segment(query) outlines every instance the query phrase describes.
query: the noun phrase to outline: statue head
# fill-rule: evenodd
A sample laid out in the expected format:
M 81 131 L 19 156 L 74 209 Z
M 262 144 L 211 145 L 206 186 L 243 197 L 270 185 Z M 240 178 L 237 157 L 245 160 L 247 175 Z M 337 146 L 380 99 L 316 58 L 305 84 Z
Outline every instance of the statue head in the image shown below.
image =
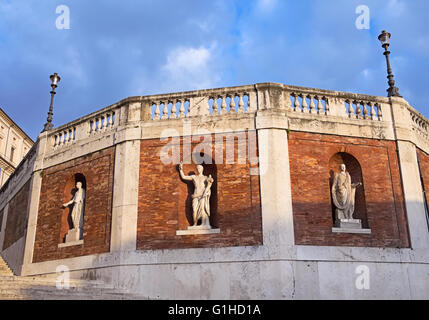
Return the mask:
M 82 182 L 78 181 L 76 184 L 76 188 L 79 189 L 83 188 L 82 187 Z
M 343 172 L 347 171 L 346 170 L 346 168 L 345 164 L 341 164 L 340 166 L 340 170 Z
M 204 169 L 202 165 L 197 165 L 197 168 L 196 166 L 198 174 L 202 175 L 200 174 L 202 174 Z

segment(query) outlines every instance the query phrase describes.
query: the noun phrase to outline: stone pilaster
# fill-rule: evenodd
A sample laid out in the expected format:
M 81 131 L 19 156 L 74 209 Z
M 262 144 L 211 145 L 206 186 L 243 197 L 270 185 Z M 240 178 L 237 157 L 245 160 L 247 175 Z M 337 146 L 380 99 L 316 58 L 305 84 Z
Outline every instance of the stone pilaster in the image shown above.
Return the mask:
M 136 250 L 137 228 L 138 194 L 138 182 L 140 158 L 140 143 L 141 129 L 133 126 L 133 123 L 139 123 L 141 115 L 141 103 L 130 104 L 128 109 L 127 126 L 117 133 L 117 141 L 115 157 L 114 183 L 112 217 L 111 252 Z
M 393 123 L 397 141 L 398 155 L 404 192 L 404 196 L 407 214 L 412 249 L 418 249 L 429 248 L 429 231 L 426 219 L 426 214 L 424 202 L 424 198 L 417 157 L 416 147 L 413 142 L 414 138 L 412 128 L 412 124 L 409 110 L 407 108 L 408 104 L 404 99 L 392 97 L 391 100 Z

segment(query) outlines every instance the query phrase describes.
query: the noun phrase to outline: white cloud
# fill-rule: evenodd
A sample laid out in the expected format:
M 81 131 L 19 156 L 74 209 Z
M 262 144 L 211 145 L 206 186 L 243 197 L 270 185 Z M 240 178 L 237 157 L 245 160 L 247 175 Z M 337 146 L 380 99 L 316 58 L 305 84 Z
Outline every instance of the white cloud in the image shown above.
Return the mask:
M 404 2 L 400 0 L 389 0 L 387 10 L 387 12 L 389 12 L 391 16 L 398 17 L 404 14 L 406 9 L 406 6 Z
M 270 11 L 276 6 L 277 0 L 258 0 L 258 6 L 257 4 L 258 9 L 262 10 L 263 11 Z
M 82 86 L 86 86 L 87 84 L 87 80 L 84 73 L 84 70 L 81 63 L 81 56 L 79 52 L 76 48 L 72 47 L 68 47 L 65 52 L 65 57 L 67 62 L 64 66 L 64 73 L 70 76 L 74 77 L 74 81 L 77 85 Z
M 216 46 L 214 45 L 209 48 L 201 47 L 197 48 L 187 47 L 181 47 L 173 50 L 168 54 L 166 63 L 161 69 L 167 86 L 166 90 L 193 90 L 213 87 L 218 81 L 220 77 L 215 71 L 213 65 L 213 52 Z
M 367 68 L 363 70 L 362 69 L 361 73 L 365 78 L 369 78 L 371 74 L 371 71 Z

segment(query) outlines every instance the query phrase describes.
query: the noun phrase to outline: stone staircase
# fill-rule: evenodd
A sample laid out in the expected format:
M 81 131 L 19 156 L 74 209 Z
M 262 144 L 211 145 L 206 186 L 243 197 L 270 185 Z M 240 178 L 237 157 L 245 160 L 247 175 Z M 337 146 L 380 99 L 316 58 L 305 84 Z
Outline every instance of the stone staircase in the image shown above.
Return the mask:
M 132 294 L 130 294 L 125 290 L 121 289 L 117 289 L 102 282 L 90 280 L 80 280 L 70 279 L 69 289 L 58 289 L 56 286 L 56 278 L 35 277 L 33 276 L 29 277 L 15 276 L 1 256 L 0 257 L 0 300 L 139 300 L 147 298 Z

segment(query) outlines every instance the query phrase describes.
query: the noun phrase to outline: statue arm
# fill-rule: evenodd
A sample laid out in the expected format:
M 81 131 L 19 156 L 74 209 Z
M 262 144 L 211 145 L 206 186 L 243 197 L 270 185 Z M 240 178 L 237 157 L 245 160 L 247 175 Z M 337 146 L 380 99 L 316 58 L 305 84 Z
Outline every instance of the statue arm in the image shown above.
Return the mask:
M 183 180 L 188 181 L 193 181 L 193 178 L 190 176 L 186 176 L 183 171 L 183 165 L 181 162 L 179 165 L 179 170 L 180 176 Z
M 64 204 L 63 203 L 63 207 L 67 207 L 71 205 L 71 203 L 72 205 L 74 201 L 74 197 L 72 200 Z

